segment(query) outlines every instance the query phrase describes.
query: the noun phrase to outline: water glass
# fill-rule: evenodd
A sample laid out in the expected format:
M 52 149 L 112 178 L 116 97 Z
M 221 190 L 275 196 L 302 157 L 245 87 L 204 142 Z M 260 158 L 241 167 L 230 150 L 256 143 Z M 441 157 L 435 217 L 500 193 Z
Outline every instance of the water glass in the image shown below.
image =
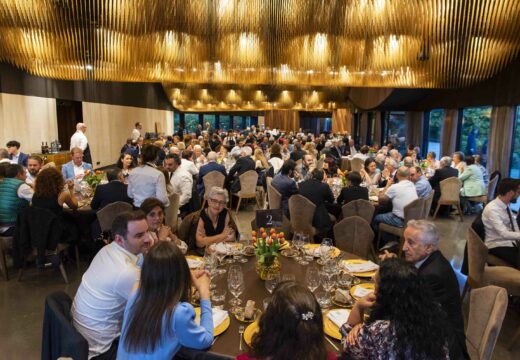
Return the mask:
M 211 290 L 211 295 L 212 307 L 218 309 L 222 309 L 224 308 L 225 298 L 227 293 L 225 289 L 216 289 L 212 291 Z
M 312 253 L 310 254 L 308 254 L 305 250 L 304 253 L 304 257 L 303 255 L 302 265 L 306 265 L 313 261 L 314 257 Z M 304 244 L 303 246 L 305 247 L 305 246 L 310 244 L 310 238 L 308 234 L 302 234 L 302 240 Z
M 330 307 L 331 305 L 330 297 L 328 293 L 325 291 L 320 289 L 315 292 L 315 297 L 318 303 L 322 309 L 325 309 Z
M 238 265 L 233 265 L 229 267 L 228 276 L 228 288 L 231 293 L 234 297 L 229 303 L 234 307 L 242 303 L 239 297 L 242 293 L 245 287 L 243 273 L 241 267 Z
M 280 280 L 280 278 L 279 274 L 269 274 L 266 280 L 265 281 L 265 286 L 267 290 L 271 295 L 278 284 Z
M 307 286 L 311 292 L 314 292 L 320 285 L 320 278 L 318 269 L 314 266 L 309 266 L 311 267 L 307 268 L 306 275 L 306 282 Z

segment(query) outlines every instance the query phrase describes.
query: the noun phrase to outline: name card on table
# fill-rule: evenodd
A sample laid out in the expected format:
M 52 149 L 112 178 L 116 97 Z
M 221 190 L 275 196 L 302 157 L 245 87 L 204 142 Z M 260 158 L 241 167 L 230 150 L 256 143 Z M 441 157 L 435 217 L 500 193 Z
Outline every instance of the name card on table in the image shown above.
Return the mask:
M 271 209 L 267 210 L 256 210 L 256 222 L 257 228 L 264 227 L 281 227 L 283 222 L 283 209 Z

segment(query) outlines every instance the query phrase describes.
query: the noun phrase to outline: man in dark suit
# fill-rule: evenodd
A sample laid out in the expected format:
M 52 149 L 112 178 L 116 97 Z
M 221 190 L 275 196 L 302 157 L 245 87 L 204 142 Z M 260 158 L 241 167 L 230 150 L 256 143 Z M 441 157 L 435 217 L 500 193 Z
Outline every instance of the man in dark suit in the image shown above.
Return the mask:
M 439 235 L 434 223 L 426 220 L 410 220 L 404 232 L 404 241 L 403 249 L 406 261 L 414 264 L 417 269 L 419 274 L 430 288 L 434 296 L 434 300 L 440 304 L 446 315 L 446 319 L 451 326 L 447 327 L 448 332 L 449 350 L 451 359 L 459 359 L 468 358 L 465 340 L 464 325 L 462 313 L 459 283 L 452 267 L 449 262 L 438 249 Z M 397 255 L 386 252 L 381 257 L 382 260 Z
M 431 187 L 435 191 L 431 209 L 433 211 L 437 208 L 437 203 L 441 195 L 440 183 L 441 181 L 451 177 L 458 177 L 458 170 L 454 168 L 451 168 L 451 164 L 452 160 L 450 157 L 446 156 L 440 159 L 440 168 L 436 170 L 433 176 L 429 180 Z M 446 216 L 449 215 L 450 207 L 448 206 L 442 206 L 439 212 L 439 214 Z
M 231 193 L 236 193 L 241 190 L 240 182 L 238 177 L 247 171 L 251 170 L 255 170 L 255 161 L 251 157 L 252 152 L 251 147 L 245 146 L 241 148 L 240 156 L 233 167 L 230 170 L 226 180 Z M 234 178 L 236 174 L 236 179 Z
M 10 160 L 16 160 L 15 164 L 23 165 L 21 166 L 27 167 L 27 163 L 29 156 L 29 155 L 19 151 L 20 146 L 21 146 L 20 142 L 19 142 L 15 140 L 10 140 L 6 145 Z
M 300 175 L 295 171 L 296 165 L 294 161 L 290 159 L 284 162 L 279 172 L 273 179 L 271 183 L 274 188 L 281 194 L 281 204 L 284 211 L 284 215 L 290 218 L 288 203 L 290 197 L 295 194 L 298 194 L 298 188 L 294 177 Z
M 200 136 L 202 136 L 202 126 L 203 125 L 199 124 L 198 123 L 197 128 L 195 131 L 195 135 L 198 140 L 199 135 Z
M 126 202 L 130 204 L 133 203 L 132 199 L 128 197 L 127 192 L 127 185 L 123 182 L 124 180 L 121 169 L 117 168 L 112 170 L 107 173 L 107 180 L 110 181 L 106 184 L 98 185 L 91 203 L 91 207 L 93 210 L 97 210 L 101 209 L 107 205 L 119 201 Z
M 226 176 L 226 170 L 224 166 L 215 162 L 218 156 L 216 152 L 210 151 L 207 156 L 208 163 L 204 165 L 200 168 L 199 173 L 197 180 L 197 190 L 201 199 L 204 197 L 205 189 L 203 179 L 205 175 L 212 171 L 216 171 Z
M 319 169 L 314 169 L 311 173 L 311 175 L 309 179 L 299 184 L 299 193 L 314 203 L 316 207 L 313 219 L 313 226 L 317 229 L 320 234 L 326 233 L 330 231 L 333 224 L 329 214 L 329 208 L 333 213 L 335 212 L 332 208 L 334 205 L 334 196 L 328 184 L 323 182 L 324 178 L 324 171 Z
M 360 199 L 369 201 L 369 195 L 368 188 L 360 186 L 362 181 L 361 175 L 357 172 L 353 171 L 348 174 L 347 178 L 351 185 L 342 189 L 340 195 L 338 196 L 337 203 L 341 205 L 344 205 L 352 201 Z
M 297 161 L 303 158 L 306 153 L 306 152 L 301 149 L 301 143 L 297 141 L 294 141 L 293 145 L 294 147 L 294 149 L 290 156 L 290 159 L 296 162 Z
M 353 139 L 349 139 L 347 146 L 346 144 L 345 154 L 353 156 L 358 153 L 359 149 L 356 145 Z
M 332 146 L 329 153 L 337 159 L 341 159 L 344 153 L 342 148 L 341 145 L 341 141 L 339 140 L 334 140 L 332 144 Z

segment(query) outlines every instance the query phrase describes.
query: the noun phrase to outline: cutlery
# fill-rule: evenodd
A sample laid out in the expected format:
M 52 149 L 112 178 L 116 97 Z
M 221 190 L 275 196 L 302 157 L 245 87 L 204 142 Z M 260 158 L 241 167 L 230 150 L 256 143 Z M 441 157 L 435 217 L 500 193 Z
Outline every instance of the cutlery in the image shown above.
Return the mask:
M 331 345 L 335 350 L 339 352 L 339 348 L 338 348 L 335 343 L 326 336 L 323 337 L 331 344 Z
M 218 336 L 214 337 L 214 340 L 213 340 L 211 345 L 212 347 L 218 338 Z
M 240 326 L 239 327 L 239 335 L 240 339 L 239 348 L 240 351 L 243 351 L 242 340 L 243 342 L 242 338 L 243 340 L 244 326 L 242 325 Z

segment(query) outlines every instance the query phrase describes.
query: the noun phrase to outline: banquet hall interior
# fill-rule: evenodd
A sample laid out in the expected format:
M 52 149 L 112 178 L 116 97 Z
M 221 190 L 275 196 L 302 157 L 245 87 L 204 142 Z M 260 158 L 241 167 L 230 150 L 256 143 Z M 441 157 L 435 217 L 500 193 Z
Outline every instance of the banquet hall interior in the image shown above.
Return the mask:
M 209 246 L 200 253 L 199 228 L 191 226 L 192 215 L 216 204 L 201 170 L 213 162 L 222 166 L 225 201 L 219 201 L 235 225 L 236 243 L 251 245 L 251 232 L 274 216 L 281 219 L 275 226 L 290 242 L 306 232 L 319 249 L 329 237 L 343 259 L 365 259 L 349 244 L 357 235 L 340 242 L 339 238 L 348 221 L 344 191 L 357 181 L 352 173 L 360 174 L 368 205 L 376 211 L 367 218 L 357 217 L 371 234 L 369 259 L 380 267 L 380 255 L 389 250 L 407 260 L 406 220 L 433 222 L 439 234 L 438 250 L 451 266 L 456 277 L 468 347 L 473 359 L 520 359 L 520 272 L 518 204 L 520 169 L 520 1 L 509 0 L 0 0 L 0 169 L 0 285 L 0 359 L 50 359 L 59 334 L 51 329 L 49 295 L 61 291 L 74 300 L 91 264 L 115 237 L 107 236 L 106 213 L 97 202 L 101 187 L 121 180 L 128 210 L 141 208 L 148 217 L 144 198 L 137 200 L 145 187 L 131 183 L 140 171 L 157 171 L 166 198 L 156 206 L 164 211 L 171 239 L 178 238 L 204 267 Z M 64 176 L 59 181 L 68 199 L 57 198 L 62 226 L 74 241 L 48 248 L 54 233 L 36 214 L 25 210 L 38 207 L 20 189 L 41 200 L 40 175 L 52 168 Z M 514 265 L 492 251 L 489 238 L 495 228 L 485 210 L 508 195 L 504 222 L 517 258 Z M 243 256 L 244 263 L 224 264 L 224 268 L 240 265 L 247 281 L 241 300 L 254 299 L 259 308 L 269 295 L 259 278 L 257 258 Z M 228 329 L 218 336 L 208 350 L 229 359 L 250 349 L 242 344 L 241 325 L 234 315 Z M 390 196 L 391 189 L 404 182 L 416 185 L 413 198 L 423 200 L 411 172 L 418 173 L 430 196 L 417 215 L 398 201 L 405 195 Z M 282 278 L 286 269 L 304 288 L 309 266 L 325 272 L 324 257 L 305 266 L 305 256 L 291 259 L 280 253 Z M 317 176 L 334 199 L 325 206 L 304 194 L 304 184 Z M 502 301 L 478 302 L 478 290 L 503 288 Z M 251 161 L 255 184 L 251 194 L 245 194 L 246 181 L 239 166 Z M 327 349 L 339 355 L 343 349 L 339 338 L 330 337 L 325 326 Z M 276 177 L 292 182 L 296 191 L 288 194 Z M 152 165 L 142 158 L 152 146 L 156 155 Z M 435 181 L 445 165 L 455 173 Z M 397 216 L 399 224 L 385 223 L 385 215 Z M 517 190 L 506 190 L 507 178 L 518 185 Z M 317 220 L 318 209 L 325 209 L 325 222 Z M 177 176 L 188 176 L 188 184 L 176 181 Z M 471 343 L 475 338 L 487 340 L 486 345 Z M 369 174 L 369 164 L 376 163 L 375 174 Z M 84 359 L 93 346 L 83 338 L 87 350 Z M 9 193 L 13 179 L 20 183 Z M 228 287 L 222 277 L 217 287 Z M 478 185 L 466 176 L 471 171 Z M 399 217 L 394 210 L 405 207 Z M 482 235 L 474 228 L 481 223 Z M 69 307 L 64 312 L 71 322 Z

